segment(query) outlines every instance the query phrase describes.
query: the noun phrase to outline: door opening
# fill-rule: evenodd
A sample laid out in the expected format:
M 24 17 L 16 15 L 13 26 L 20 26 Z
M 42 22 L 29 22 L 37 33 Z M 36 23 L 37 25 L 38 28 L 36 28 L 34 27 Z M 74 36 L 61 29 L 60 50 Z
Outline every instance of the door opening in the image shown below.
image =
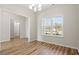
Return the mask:
M 11 40 L 12 40 L 16 39 L 14 40 L 19 39 L 23 39 L 29 41 L 30 34 L 29 30 L 30 31 L 29 27 L 30 29 L 29 24 L 30 26 L 29 22 L 30 23 L 28 18 L 23 16 L 18 15 L 14 15 L 13 13 L 13 18 L 11 15 L 10 20 L 10 36 Z

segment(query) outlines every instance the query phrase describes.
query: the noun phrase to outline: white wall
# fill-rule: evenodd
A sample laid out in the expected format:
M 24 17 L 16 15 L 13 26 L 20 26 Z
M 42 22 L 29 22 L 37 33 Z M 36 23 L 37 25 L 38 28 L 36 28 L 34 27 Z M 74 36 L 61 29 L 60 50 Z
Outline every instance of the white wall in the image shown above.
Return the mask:
M 11 40 L 9 39 L 10 37 L 10 17 L 9 16 L 10 14 L 6 12 L 2 11 L 1 12 L 1 29 L 0 27 L 1 31 L 1 38 L 0 42 Z
M 78 52 L 79 50 L 79 4 L 78 7 L 78 45 L 77 43 L 78 47 Z
M 1 37 L 2 37 L 1 34 L 1 8 L 0 10 L 0 42 L 2 38 Z
M 29 34 L 29 38 L 31 42 L 31 41 L 36 39 L 36 34 L 37 32 L 36 31 L 37 29 L 36 29 L 36 19 L 35 19 L 35 15 L 34 12 L 33 12 L 29 10 L 27 8 L 21 7 L 17 5 L 0 5 L 0 7 L 2 10 L 5 10 L 5 11 L 11 12 L 11 13 L 17 14 L 17 15 L 21 15 L 29 18 L 28 18 L 30 22 L 29 22 L 29 26 L 30 26 L 29 31 L 30 34 Z M 5 42 L 7 39 L 10 39 L 5 37 Z M 7 31 L 8 29 L 6 30 L 8 33 L 9 34 L 9 31 Z M 4 34 L 7 34 L 7 33 L 2 33 L 4 35 Z M 6 26 L 8 26 L 6 25 Z M 8 22 L 8 21 L 7 21 Z M 8 28 L 8 27 L 7 27 Z M 2 28 L 3 29 L 3 28 Z M 2 40 L 3 40 L 3 39 Z
M 27 18 L 23 17 L 21 18 L 20 19 L 20 38 L 28 38 L 28 36 L 26 36 L 27 34 L 28 29 L 27 31 L 28 28 L 26 27 L 27 23 L 26 24 Z
M 55 5 L 55 7 L 52 7 L 39 13 L 38 14 L 38 40 L 39 40 L 50 42 L 54 42 L 52 43 L 63 45 L 68 47 L 77 48 L 77 6 L 75 5 Z M 40 36 L 41 34 L 40 33 L 40 29 L 39 31 L 40 27 L 40 20 L 43 19 L 41 18 L 45 16 L 51 16 L 49 17 L 56 16 L 63 16 L 64 20 L 64 37 L 60 37 L 48 36 Z
M 1 31 L 1 8 L 0 10 L 0 42 L 2 38 Z M 1 43 L 0 45 L 0 51 L 1 49 Z
M 29 26 L 31 26 L 30 29 L 31 33 L 30 31 L 30 37 L 31 35 L 30 39 L 36 40 L 37 38 L 37 22 L 36 18 L 33 20 L 32 18 L 30 21 L 31 25 Z M 34 17 L 37 17 L 35 15 L 31 15 Z

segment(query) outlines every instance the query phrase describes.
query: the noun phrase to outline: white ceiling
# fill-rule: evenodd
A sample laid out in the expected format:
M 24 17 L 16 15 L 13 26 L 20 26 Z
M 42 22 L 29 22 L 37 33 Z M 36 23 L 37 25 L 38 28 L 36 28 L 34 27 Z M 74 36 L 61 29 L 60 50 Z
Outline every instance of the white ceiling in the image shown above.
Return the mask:
M 42 10 L 44 10 L 50 7 L 51 6 L 53 5 L 51 4 L 42 4 Z M 18 6 L 24 7 L 28 9 L 29 9 L 29 5 L 31 4 L 22 4 Z

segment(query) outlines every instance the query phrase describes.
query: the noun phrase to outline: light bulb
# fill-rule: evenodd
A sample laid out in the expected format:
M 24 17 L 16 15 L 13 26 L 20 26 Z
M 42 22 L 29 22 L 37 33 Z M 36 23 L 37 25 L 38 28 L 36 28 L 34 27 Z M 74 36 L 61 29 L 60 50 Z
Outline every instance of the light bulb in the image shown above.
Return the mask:
M 35 8 L 34 6 L 34 12 L 38 11 L 37 10 L 36 6 Z
M 41 11 L 42 7 L 42 5 L 40 3 L 38 6 L 38 11 Z
M 40 5 L 39 3 L 38 8 L 42 7 L 41 3 Z
M 32 5 L 29 5 L 29 9 L 32 9 Z

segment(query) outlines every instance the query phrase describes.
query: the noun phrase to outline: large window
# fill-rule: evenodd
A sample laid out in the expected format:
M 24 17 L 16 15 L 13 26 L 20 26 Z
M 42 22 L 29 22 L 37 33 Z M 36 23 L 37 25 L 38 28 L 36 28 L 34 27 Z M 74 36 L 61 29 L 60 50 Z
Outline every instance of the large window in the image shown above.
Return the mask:
M 63 17 L 61 16 L 57 16 L 53 17 L 52 18 L 50 17 L 45 17 L 42 19 L 41 26 L 41 33 L 44 35 L 56 35 L 63 36 Z

